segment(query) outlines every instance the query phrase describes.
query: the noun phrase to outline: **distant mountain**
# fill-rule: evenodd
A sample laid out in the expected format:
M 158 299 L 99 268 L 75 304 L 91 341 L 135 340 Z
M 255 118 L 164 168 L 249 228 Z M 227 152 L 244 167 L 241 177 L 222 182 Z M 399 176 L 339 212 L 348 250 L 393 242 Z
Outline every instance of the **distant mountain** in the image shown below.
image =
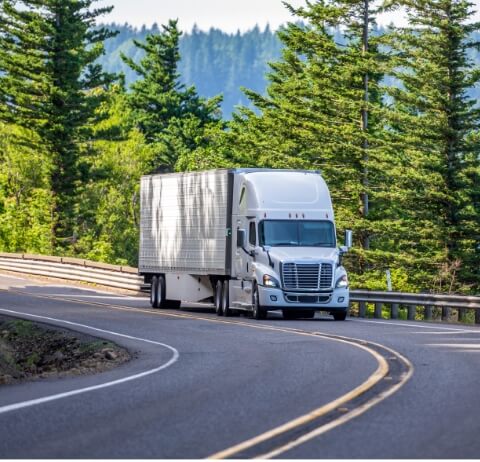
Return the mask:
M 224 96 L 222 108 L 225 117 L 229 118 L 236 105 L 248 105 L 248 100 L 239 88 L 244 87 L 263 93 L 266 86 L 265 74 L 268 70 L 268 62 L 278 60 L 282 46 L 275 33 L 267 27 L 263 31 L 256 27 L 245 33 L 230 34 L 214 28 L 207 32 L 194 28 L 191 33 L 183 34 L 180 41 L 181 60 L 179 64 L 179 72 L 184 83 L 195 86 L 200 95 L 210 97 L 220 94 Z M 127 85 L 137 78 L 137 74 L 126 66 L 119 57 L 121 52 L 137 61 L 141 59 L 142 53 L 133 45 L 133 39 L 144 41 L 147 34 L 159 32 L 159 27 L 155 24 L 150 28 L 135 29 L 129 25 L 108 24 L 110 30 L 118 30 L 119 34 L 105 43 L 106 54 L 99 60 L 106 71 L 125 74 Z
M 268 27 L 263 30 L 257 27 L 244 33 L 229 34 L 218 29 L 210 29 L 207 33 L 196 28 L 181 36 L 180 43 L 181 60 L 179 64 L 179 71 L 182 81 L 188 85 L 195 85 L 199 94 L 206 97 L 222 94 L 224 98 L 222 108 L 225 118 L 230 118 L 236 105 L 249 105 L 249 101 L 241 91 L 241 86 L 264 94 L 267 83 L 264 75 L 269 71 L 268 63 L 280 59 L 282 45 L 275 32 Z M 99 61 L 107 72 L 125 73 L 127 85 L 137 78 L 137 74 L 127 67 L 120 58 L 120 51 L 138 62 L 143 54 L 133 45 L 133 39 L 144 41 L 147 34 L 159 33 L 159 27 L 155 24 L 150 28 L 144 27 L 137 29 L 129 25 L 107 24 L 108 29 L 120 31 L 117 36 L 106 41 L 105 45 L 106 53 Z M 480 96 L 480 88 L 474 88 L 470 94 L 479 100 Z M 472 56 L 480 65 L 480 51 L 474 51 Z M 343 38 L 338 31 L 335 38 L 337 42 L 344 42 Z M 476 34 L 473 38 L 480 42 L 480 34 Z

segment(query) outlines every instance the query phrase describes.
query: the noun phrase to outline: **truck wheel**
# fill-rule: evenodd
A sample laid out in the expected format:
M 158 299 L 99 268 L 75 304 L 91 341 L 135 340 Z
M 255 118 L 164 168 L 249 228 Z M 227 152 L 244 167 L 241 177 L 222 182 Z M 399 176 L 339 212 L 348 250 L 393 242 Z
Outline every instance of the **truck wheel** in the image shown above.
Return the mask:
M 346 311 L 342 312 L 338 312 L 332 313 L 335 321 L 344 321 L 346 319 L 347 313 Z
M 288 310 L 284 309 L 283 311 L 282 309 L 283 318 L 287 320 L 291 320 L 298 319 L 299 316 L 298 313 L 293 310 Z
M 157 289 L 158 284 L 158 280 L 157 276 L 153 276 L 152 279 L 151 283 L 150 298 L 150 303 L 153 309 L 158 307 L 158 287 Z
M 223 315 L 223 311 L 222 307 L 223 303 L 223 284 L 221 280 L 218 280 L 216 284 L 215 293 L 215 311 L 218 316 L 222 316 Z
M 165 276 L 163 275 L 159 275 L 158 277 L 157 290 L 157 307 L 162 309 L 167 308 L 166 303 L 165 297 L 166 295 L 166 289 Z
M 171 309 L 179 309 L 181 306 L 181 301 L 179 300 L 165 300 L 165 307 L 167 307 Z
M 300 316 L 301 318 L 310 319 L 314 318 L 315 314 L 315 311 L 313 310 L 303 310 L 300 314 Z
M 229 282 L 227 279 L 223 284 L 222 305 L 221 303 L 223 314 L 226 317 L 231 317 L 233 314 L 233 310 L 230 309 L 229 292 Z
M 252 303 L 253 309 L 252 314 L 253 318 L 259 320 L 268 318 L 267 317 L 267 310 L 261 307 L 259 300 L 258 286 L 256 284 L 255 286 L 252 295 Z

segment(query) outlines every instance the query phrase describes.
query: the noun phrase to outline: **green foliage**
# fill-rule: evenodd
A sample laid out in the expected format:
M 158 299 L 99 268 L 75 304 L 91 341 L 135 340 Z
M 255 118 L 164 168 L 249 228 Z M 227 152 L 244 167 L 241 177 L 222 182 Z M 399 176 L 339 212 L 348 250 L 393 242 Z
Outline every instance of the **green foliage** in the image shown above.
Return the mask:
M 219 105 L 221 96 L 209 100 L 199 97 L 194 87 L 187 87 L 179 81 L 179 75 L 177 69 L 180 58 L 179 49 L 179 39 L 181 34 L 178 30 L 176 21 L 171 21 L 163 28 L 163 32 L 155 35 L 147 35 L 145 43 L 134 41 L 135 45 L 143 51 L 145 55 L 138 63 L 122 54 L 123 61 L 141 77 L 132 85 L 128 100 L 132 113 L 134 123 L 144 135 L 147 142 L 155 147 L 157 154 L 151 165 L 152 171 L 161 166 L 172 172 L 178 160 L 204 144 L 204 129 L 211 125 L 219 122 Z M 190 162 L 181 160 L 179 165 L 188 166 Z
M 387 88 L 397 115 L 392 127 L 394 134 L 408 156 L 406 162 L 416 170 L 402 180 L 403 188 L 409 191 L 408 206 L 404 211 L 404 218 L 415 224 L 417 252 L 425 258 L 429 256 L 436 267 L 430 274 L 437 274 L 432 282 L 446 279 L 442 274 L 446 266 L 454 277 L 449 290 L 467 290 L 480 287 L 480 275 L 478 263 L 480 255 L 480 210 L 479 196 L 480 174 L 479 142 L 480 112 L 476 101 L 469 97 L 469 90 L 480 82 L 480 70 L 469 57 L 469 50 L 479 47 L 478 42 L 470 38 L 480 30 L 480 23 L 471 22 L 473 4 L 462 0 L 424 1 L 420 2 L 406 1 L 402 2 L 407 8 L 410 26 L 393 31 L 388 41 L 391 47 L 395 65 L 392 74 L 404 84 L 401 88 Z M 414 234 L 406 232 L 402 239 Z
M 46 152 L 38 149 L 33 149 L 31 145 L 23 145 L 17 140 L 28 139 L 38 141 L 34 133 L 20 127 L 0 123 L 0 163 L 2 167 L 0 171 L 0 248 L 5 251 L 14 252 L 20 251 L 49 254 L 53 253 L 53 245 L 51 239 L 51 231 L 54 221 L 54 206 L 49 187 L 48 179 L 51 166 L 51 162 Z
M 76 254 L 89 259 L 114 263 L 136 265 L 138 252 L 139 183 L 141 175 L 145 174 L 156 154 L 153 146 L 147 144 L 143 135 L 129 124 L 130 114 L 126 96 L 121 86 L 116 86 L 104 95 L 105 100 L 98 110 L 102 122 L 96 125 L 94 133 L 96 140 L 91 147 L 92 152 L 88 159 L 90 176 L 89 181 L 84 184 L 80 193 L 80 205 L 77 213 L 80 233 L 80 237 L 71 250 Z
M 191 32 L 182 34 L 179 40 L 179 51 L 181 58 L 177 65 L 180 81 L 187 86 L 194 85 L 200 95 L 209 98 L 222 93 L 223 97 L 221 108 L 225 117 L 230 118 L 235 106 L 242 104 L 246 106 L 250 103 L 240 89 L 242 85 L 263 94 L 266 85 L 265 74 L 268 68 L 267 63 L 280 57 L 281 43 L 274 32 L 267 26 L 263 31 L 256 27 L 251 30 L 241 33 L 230 34 L 217 29 L 210 29 L 207 33 L 195 27 Z M 155 23 L 151 28 L 144 27 L 136 29 L 126 24 L 108 24 L 108 28 L 119 32 L 116 37 L 106 40 L 105 44 L 106 52 L 98 61 L 109 72 L 125 74 L 126 84 L 131 84 L 140 77 L 136 72 L 119 58 L 122 53 L 130 58 L 135 62 L 139 62 L 145 55 L 144 51 L 134 45 L 133 40 L 145 42 L 147 35 L 158 35 L 161 31 Z
M 71 241 L 75 226 L 75 208 L 77 188 L 83 179 L 81 175 L 79 143 L 89 136 L 91 119 L 100 102 L 97 96 L 90 91 L 113 81 L 113 76 L 105 74 L 95 62 L 103 52 L 103 41 L 113 35 L 108 30 L 93 28 L 97 17 L 111 10 L 107 7 L 91 11 L 92 0 L 25 0 L 19 1 L 3 0 L 0 6 L 0 121 L 17 125 L 35 133 L 37 144 L 50 158 L 49 185 L 52 193 L 54 209 L 53 214 L 52 238 L 58 246 Z M 30 138 L 24 138 L 24 144 L 31 143 Z
M 93 24 L 96 17 L 110 9 L 90 10 L 91 0 L 3 0 L 0 7 L 0 250 L 66 254 L 120 264 L 137 265 L 140 176 L 157 171 L 181 171 L 244 166 L 321 170 L 331 190 L 339 236 L 345 228 L 353 229 L 357 245 L 344 259 L 353 288 L 386 290 L 386 270 L 390 269 L 394 291 L 478 291 L 480 246 L 480 110 L 473 96 L 480 72 L 475 66 L 480 24 L 471 22 L 472 4 L 464 0 L 402 0 L 410 19 L 409 28 L 377 29 L 374 20 L 381 2 L 358 0 L 319 0 L 291 10 L 295 20 L 274 36 L 269 30 L 230 35 L 213 30 L 206 34 L 195 29 L 182 38 L 175 20 L 158 29 L 134 31 L 126 25 L 119 36 Z M 230 122 L 221 121 L 220 99 L 212 89 L 212 81 L 223 82 L 230 108 L 239 83 L 244 82 L 247 102 L 235 112 Z M 130 92 L 97 65 L 106 39 L 109 53 L 121 52 Z M 272 57 L 267 76 L 268 87 L 265 93 L 257 75 Z M 116 70 L 110 54 L 100 60 Z M 365 31 L 363 21 L 367 4 L 370 21 Z M 362 128 L 362 117 L 368 112 L 368 126 Z M 368 76 L 368 99 L 364 91 Z

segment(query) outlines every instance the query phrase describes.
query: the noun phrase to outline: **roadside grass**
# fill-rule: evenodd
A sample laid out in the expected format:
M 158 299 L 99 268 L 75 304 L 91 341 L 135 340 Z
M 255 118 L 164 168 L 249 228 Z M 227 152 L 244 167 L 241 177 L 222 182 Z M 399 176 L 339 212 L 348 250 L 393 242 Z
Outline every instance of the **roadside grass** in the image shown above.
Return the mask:
M 111 342 L 83 334 L 34 322 L 11 318 L 1 315 L 0 320 L 0 384 L 6 384 L 35 379 L 94 373 L 110 369 L 130 359 L 130 354 L 124 349 Z

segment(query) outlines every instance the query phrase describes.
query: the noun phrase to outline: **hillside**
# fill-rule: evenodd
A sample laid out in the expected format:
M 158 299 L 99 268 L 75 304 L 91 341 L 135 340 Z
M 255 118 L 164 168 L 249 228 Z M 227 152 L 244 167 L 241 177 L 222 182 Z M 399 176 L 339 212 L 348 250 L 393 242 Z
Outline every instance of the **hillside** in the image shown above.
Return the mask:
M 281 45 L 275 33 L 268 28 L 262 31 L 257 27 L 250 31 L 242 34 L 229 34 L 217 29 L 206 32 L 195 29 L 190 33 L 183 35 L 180 42 L 181 59 L 179 69 L 182 81 L 189 85 L 194 84 L 201 95 L 211 97 L 222 93 L 224 97 L 222 107 L 225 117 L 229 117 L 235 106 L 240 104 L 245 105 L 249 103 L 241 90 L 241 86 L 261 92 L 265 90 L 266 82 L 264 76 L 268 69 L 268 62 L 279 58 L 281 51 Z M 137 60 L 142 56 L 133 43 L 133 39 L 144 40 L 146 34 L 158 32 L 158 27 L 135 29 L 128 25 L 108 24 L 109 29 L 120 31 L 118 35 L 105 43 L 106 53 L 100 61 L 106 71 L 113 72 L 124 72 L 128 84 L 135 80 L 136 74 L 121 61 L 120 52 Z
M 250 104 L 240 88 L 243 87 L 263 93 L 266 87 L 265 75 L 268 71 L 268 62 L 277 60 L 280 56 L 282 46 L 275 32 L 267 26 L 263 31 L 257 27 L 245 33 L 230 34 L 217 29 L 211 29 L 207 32 L 196 29 L 183 35 L 180 41 L 180 50 L 181 58 L 179 69 L 182 81 L 189 85 L 195 85 L 200 95 L 209 97 L 222 94 L 224 98 L 222 107 L 225 118 L 230 118 L 235 106 Z M 133 39 L 143 40 L 147 34 L 159 32 L 159 27 L 155 24 L 150 28 L 144 27 L 137 29 L 127 24 L 107 24 L 110 29 L 119 31 L 118 35 L 105 43 L 106 53 L 100 60 L 105 70 L 116 73 L 124 72 L 127 85 L 136 79 L 136 74 L 123 63 L 120 58 L 121 52 L 137 60 L 142 56 L 133 43 Z M 480 99 L 480 90 L 478 87 L 473 93 L 476 98 Z M 480 52 L 476 51 L 475 59 L 480 64 Z M 341 33 L 337 33 L 336 41 L 342 41 Z M 480 40 L 480 36 L 473 38 Z

